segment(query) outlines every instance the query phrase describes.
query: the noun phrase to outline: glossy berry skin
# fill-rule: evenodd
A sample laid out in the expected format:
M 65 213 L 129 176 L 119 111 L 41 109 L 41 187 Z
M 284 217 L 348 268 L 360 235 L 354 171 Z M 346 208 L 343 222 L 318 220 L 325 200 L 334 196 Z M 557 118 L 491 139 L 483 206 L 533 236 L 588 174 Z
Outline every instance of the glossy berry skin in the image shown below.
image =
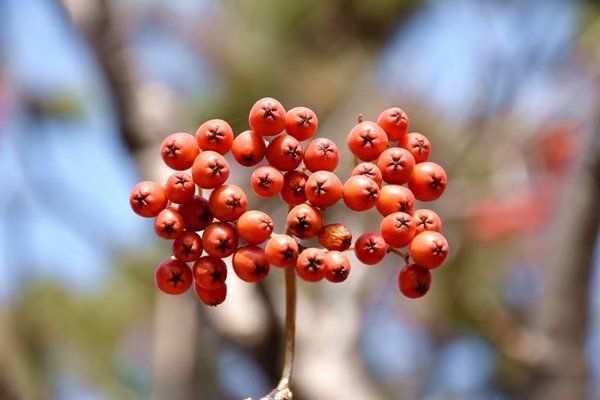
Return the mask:
M 183 172 L 177 172 L 169 176 L 165 185 L 165 193 L 169 201 L 179 204 L 182 204 L 192 199 L 195 193 L 195 185 L 190 174 Z
M 346 250 L 351 246 L 352 240 L 352 235 L 349 229 L 345 226 L 336 222 L 335 224 L 329 224 L 324 226 L 319 233 L 319 243 L 328 250 L 333 250 L 342 251 Z
M 416 163 L 420 163 L 426 161 L 429 157 L 431 150 L 431 144 L 427 137 L 417 132 L 413 132 L 408 134 L 400 146 L 407 149 L 412 154 L 414 158 Z
M 156 218 L 154 222 L 154 229 L 156 234 L 160 237 L 164 239 L 174 239 L 178 236 L 183 232 L 185 228 L 185 224 L 183 218 L 180 213 L 174 210 L 167 208 L 160 212 Z
M 143 217 L 156 217 L 167 205 L 167 198 L 164 188 L 160 185 L 151 181 L 143 181 L 136 184 L 131 191 L 129 199 L 130 205 L 133 211 L 137 214 Z
M 331 172 L 327 171 L 319 171 L 310 175 L 307 180 L 305 186 L 305 192 L 307 200 L 314 206 L 324 208 L 331 206 L 341 199 L 343 194 L 343 187 L 341 182 L 337 176 Z
M 222 155 L 213 151 L 203 151 L 196 159 L 193 164 L 192 169 L 193 181 L 200 187 L 206 189 L 213 189 L 220 186 L 226 182 L 230 173 L 230 168 L 228 163 Z
M 328 281 L 336 283 L 342 282 L 346 280 L 351 270 L 351 266 L 347 256 L 339 251 L 329 251 L 324 254 L 325 273 L 325 277 Z
M 264 158 L 266 151 L 266 147 L 263 137 L 249 130 L 238 134 L 233 141 L 231 148 L 231 152 L 235 160 L 241 165 L 247 167 L 253 166 L 259 163 Z
M 423 297 L 428 291 L 431 284 L 431 272 L 427 269 L 415 264 L 411 264 L 405 266 L 400 272 L 398 278 L 398 285 L 402 294 L 407 297 L 413 299 Z
M 377 233 L 372 232 L 363 234 L 355 241 L 355 255 L 363 264 L 370 265 L 378 264 L 384 258 L 387 253 L 387 249 L 388 247 L 382 236 Z
M 318 127 L 318 119 L 316 113 L 307 107 L 296 107 L 289 110 L 286 115 L 285 131 L 300 141 L 304 141 L 313 137 Z
M 434 211 L 427 209 L 419 209 L 414 212 L 413 217 L 415 219 L 416 227 L 416 233 L 418 234 L 424 231 L 433 231 L 442 232 L 442 223 L 441 219 Z
M 267 243 L 265 247 L 265 252 L 269 264 L 279 267 L 286 268 L 295 266 L 299 251 L 297 241 L 288 235 L 274 234 Z
M 166 165 L 175 170 L 185 170 L 191 167 L 195 159 L 199 152 L 198 146 L 193 136 L 187 133 L 175 133 L 166 137 L 161 144 L 161 156 Z
M 237 230 L 240 238 L 241 238 L 250 244 L 258 244 L 263 242 L 271 236 L 273 229 L 273 220 L 269 215 L 261 211 L 255 210 L 249 210 L 241 215 L 237 222 Z
M 179 260 L 186 262 L 196 261 L 202 254 L 203 250 L 202 240 L 199 235 L 194 232 L 186 231 L 177 236 L 172 245 L 172 254 Z
M 259 100 L 252 106 L 249 116 L 249 125 L 253 131 L 262 136 L 269 136 L 277 134 L 281 132 L 285 129 L 286 119 L 286 111 L 280 102 L 272 98 L 267 97 Z
M 386 216 L 395 212 L 402 212 L 413 215 L 415 207 L 415 197 L 411 190 L 403 186 L 397 185 L 386 185 L 381 189 L 379 197 L 376 204 L 377 209 L 381 215 Z
M 178 211 L 182 216 L 187 230 L 192 231 L 200 231 L 213 221 L 213 216 L 210 211 L 208 201 L 199 195 L 195 196 L 189 201 L 179 206 Z
M 272 197 L 280 193 L 283 187 L 284 182 L 284 178 L 282 173 L 273 167 L 269 166 L 263 166 L 258 168 L 251 174 L 250 183 L 253 190 L 259 197 L 266 198 Z
M 298 140 L 291 136 L 286 134 L 282 134 L 274 138 L 267 147 L 266 152 L 266 157 L 270 165 L 271 165 L 281 171 L 288 171 L 293 170 L 299 166 L 302 161 L 304 155 L 304 151 Z
M 313 207 L 307 204 L 300 204 L 291 209 L 287 217 L 287 229 L 295 236 L 304 239 L 314 237 L 319 234 L 323 224 L 321 213 Z
M 202 256 L 194 263 L 193 270 L 194 280 L 197 285 L 202 288 L 211 290 L 216 289 L 225 282 L 227 275 L 227 271 L 226 264 L 220 258 L 209 256 Z
M 329 139 L 325 138 L 317 138 L 309 143 L 304 154 L 304 163 L 307 169 L 313 172 L 321 170 L 334 171 L 338 166 L 340 157 L 339 155 L 339 151 L 335 143 Z
M 204 250 L 210 255 L 215 257 L 224 258 L 232 254 L 236 249 L 238 245 L 238 235 L 235 229 L 230 225 L 226 223 L 212 223 L 206 227 L 202 235 L 202 239 Z
M 306 202 L 305 186 L 308 176 L 302 172 L 296 171 L 289 171 L 284 174 L 284 182 L 283 187 L 280 194 L 282 199 L 289 205 L 297 205 Z
M 351 175 L 353 176 L 360 175 L 365 176 L 375 181 L 378 186 L 381 186 L 383 180 L 381 172 L 377 166 L 377 165 L 371 162 L 361 162 L 352 170 Z
M 246 246 L 238 249 L 234 255 L 232 261 L 233 268 L 237 276 L 244 281 L 251 283 L 256 283 L 261 281 L 268 275 L 270 268 L 267 258 L 263 249 L 256 246 Z
M 441 196 L 445 190 L 448 181 L 446 173 L 442 167 L 432 162 L 425 162 L 414 165 L 415 166 L 408 182 L 409 187 L 417 199 L 423 201 L 431 201 L 435 200 Z
M 409 122 L 408 116 L 403 110 L 398 107 L 392 107 L 383 111 L 377 118 L 377 123 L 386 133 L 390 141 L 402 141 L 406 135 L 408 130 Z
M 380 155 L 377 161 L 377 165 L 381 172 L 384 181 L 391 184 L 403 184 L 408 182 L 415 165 L 415 161 L 413 156 L 408 150 L 398 147 L 394 147 L 386 150 Z
M 226 298 L 227 292 L 227 285 L 223 283 L 216 288 L 211 290 L 205 289 L 195 284 L 194 288 L 196 295 L 201 301 L 204 304 L 210 306 L 216 306 L 224 302 Z
M 196 130 L 196 140 L 199 148 L 204 151 L 209 150 L 217 152 L 221 154 L 226 154 L 231 148 L 233 140 L 233 131 L 230 125 L 225 121 L 221 119 L 212 119 L 205 122 Z
M 299 277 L 310 282 L 314 282 L 322 280 L 325 275 L 325 250 L 316 248 L 307 248 L 300 253 L 296 262 L 296 271 Z
M 409 247 L 409 252 L 411 257 L 415 263 L 427 268 L 432 269 L 439 267 L 443 263 L 447 256 L 449 251 L 449 246 L 447 241 L 443 235 L 438 232 L 432 231 L 425 231 L 415 236 Z
M 376 159 L 388 146 L 388 137 L 381 127 L 379 127 L 376 123 L 369 121 L 365 121 L 356 125 L 350 132 L 347 137 L 347 144 L 352 153 L 358 157 L 361 161 L 371 161 Z
M 387 244 L 393 247 L 403 247 L 410 243 L 416 232 L 416 225 L 414 220 L 411 215 L 401 212 L 397 212 L 387 215 L 382 221 L 380 227 L 381 235 Z
M 364 211 L 370 209 L 376 204 L 380 191 L 379 187 L 375 181 L 363 175 L 357 175 L 349 178 L 345 183 L 343 187 L 343 196 L 344 202 L 348 208 L 354 211 Z
M 209 208 L 214 216 L 222 222 L 233 221 L 239 218 L 247 209 L 247 197 L 244 191 L 237 185 L 224 185 L 213 190 L 209 198 Z
M 181 294 L 187 291 L 191 285 L 193 280 L 192 272 L 188 266 L 183 261 L 172 259 L 168 259 L 161 262 L 155 270 L 155 283 L 159 290 L 167 294 L 176 295 Z

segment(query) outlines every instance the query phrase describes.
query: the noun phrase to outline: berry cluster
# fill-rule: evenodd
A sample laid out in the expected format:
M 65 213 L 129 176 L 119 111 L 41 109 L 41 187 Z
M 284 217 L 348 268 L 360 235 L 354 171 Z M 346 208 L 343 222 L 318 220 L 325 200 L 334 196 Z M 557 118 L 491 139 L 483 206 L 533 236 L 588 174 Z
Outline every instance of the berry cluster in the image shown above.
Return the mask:
M 439 165 L 427 161 L 431 147 L 427 138 L 419 133 L 407 133 L 408 118 L 400 108 L 385 109 L 376 122 L 360 121 L 348 134 L 347 142 L 350 149 L 361 162 L 354 169 L 350 178 L 343 184 L 333 172 L 340 161 L 339 150 L 334 142 L 326 138 L 316 138 L 303 147 L 302 142 L 312 138 L 318 127 L 318 117 L 307 107 L 297 107 L 287 111 L 276 99 L 264 98 L 254 103 L 249 115 L 250 129 L 234 137 L 232 128 L 225 120 L 211 119 L 199 126 L 195 137 L 187 133 L 171 133 L 161 144 L 162 160 L 175 171 L 163 185 L 148 181 L 138 183 L 131 192 L 130 204 L 134 212 L 143 217 L 154 217 L 154 230 L 159 237 L 172 240 L 172 257 L 160 263 L 155 272 L 156 284 L 162 292 L 180 295 L 193 285 L 200 300 L 207 305 L 217 305 L 225 301 L 227 267 L 222 259 L 231 255 L 233 271 L 245 282 L 258 282 L 265 278 L 271 267 L 295 268 L 297 275 L 307 281 L 343 282 L 349 276 L 351 265 L 344 252 L 352 247 L 352 233 L 342 223 L 324 224 L 324 210 L 341 200 L 352 211 L 364 211 L 375 207 L 383 216 L 379 233 L 362 233 L 353 246 L 358 259 L 368 265 L 378 264 L 388 252 L 403 253 L 398 249 L 407 245 L 412 262 L 399 273 L 400 292 L 413 299 L 426 294 L 431 282 L 430 269 L 440 266 L 448 254 L 448 243 L 440 233 L 442 224 L 437 214 L 427 209 L 415 210 L 415 200 L 433 201 L 445 191 L 447 176 Z M 241 166 L 254 167 L 266 157 L 267 165 L 257 167 L 251 174 L 250 187 L 259 198 L 278 196 L 290 207 L 285 235 L 273 233 L 273 221 L 269 215 L 259 210 L 248 210 L 247 194 L 238 186 L 227 183 L 231 168 L 224 156 L 228 151 Z M 305 240 L 316 238 L 323 248 L 305 247 Z M 212 190 L 207 200 L 196 188 Z M 390 142 L 397 142 L 398 147 L 390 146 Z

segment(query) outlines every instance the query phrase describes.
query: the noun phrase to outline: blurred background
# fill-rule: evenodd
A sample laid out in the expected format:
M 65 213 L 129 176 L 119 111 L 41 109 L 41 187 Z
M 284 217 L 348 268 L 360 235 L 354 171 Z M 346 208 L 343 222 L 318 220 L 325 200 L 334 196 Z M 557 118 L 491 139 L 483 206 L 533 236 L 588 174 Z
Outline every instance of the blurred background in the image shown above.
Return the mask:
M 388 399 L 600 399 L 600 257 L 597 244 L 600 202 L 600 1 L 552 0 L 368 0 L 301 1 L 129 0 L 0 0 L 0 332 L 0 399 L 236 399 L 268 393 L 279 377 L 284 274 L 274 269 L 263 285 L 248 285 L 230 273 L 228 301 L 216 310 L 201 306 L 191 293 L 177 297 L 162 296 L 153 288 L 153 267 L 169 253 L 169 244 L 154 237 L 150 220 L 142 220 L 129 211 L 128 190 L 140 179 L 163 181 L 169 172 L 160 163 L 158 144 L 170 132 L 195 130 L 207 118 L 225 118 L 238 133 L 246 129 L 248 108 L 260 97 L 274 96 L 288 108 L 303 104 L 317 111 L 321 125 L 318 135 L 337 140 L 345 158 L 336 173 L 344 180 L 353 164 L 343 140 L 360 113 L 373 120 L 386 106 L 399 105 L 411 116 L 411 131 L 420 131 L 433 141 L 432 159 L 447 169 L 451 185 L 443 198 L 430 206 L 442 216 L 452 249 L 449 261 L 435 274 L 431 292 L 422 300 L 410 301 L 400 296 L 395 279 L 403 261 L 393 256 L 377 267 L 365 267 L 353 258 L 353 272 L 343 285 L 300 283 L 294 399 L 343 400 Z M 340 206 L 328 213 L 328 222 L 347 222 L 356 236 L 377 226 L 375 211 L 348 216 Z M 281 225 L 286 210 L 277 200 L 260 203 Z M 231 180 L 247 186 L 248 171 L 238 169 Z M 251 195 L 251 208 L 260 206 Z

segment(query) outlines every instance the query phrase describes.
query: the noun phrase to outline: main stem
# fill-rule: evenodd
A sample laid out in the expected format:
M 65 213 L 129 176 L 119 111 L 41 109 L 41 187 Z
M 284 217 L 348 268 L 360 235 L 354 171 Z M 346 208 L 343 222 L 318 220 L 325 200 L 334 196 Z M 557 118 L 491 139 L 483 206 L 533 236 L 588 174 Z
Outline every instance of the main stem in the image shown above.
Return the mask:
M 293 367 L 295 347 L 295 341 L 296 305 L 297 300 L 296 285 L 296 273 L 294 267 L 287 267 L 285 271 L 286 311 L 285 318 L 285 331 L 284 364 L 281 378 L 277 387 L 278 391 L 289 387 L 291 380 L 293 371 Z

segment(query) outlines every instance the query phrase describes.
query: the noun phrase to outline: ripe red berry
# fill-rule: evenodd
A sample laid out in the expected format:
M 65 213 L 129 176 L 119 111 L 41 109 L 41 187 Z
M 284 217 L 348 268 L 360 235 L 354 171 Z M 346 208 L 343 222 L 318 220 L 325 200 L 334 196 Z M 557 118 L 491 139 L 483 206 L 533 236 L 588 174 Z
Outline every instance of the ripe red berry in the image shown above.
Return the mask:
M 293 136 L 300 141 L 303 141 L 313 137 L 318 127 L 318 118 L 314 111 L 305 107 L 295 107 L 288 111 L 286 115 L 286 121 L 285 128 L 287 133 Z
M 209 198 L 209 208 L 214 216 L 221 221 L 234 221 L 247 210 L 247 197 L 244 191 L 237 185 L 223 185 L 213 190 Z
M 193 280 L 192 273 L 189 267 L 183 261 L 172 259 L 168 259 L 161 262 L 155 270 L 155 283 L 159 290 L 165 293 L 175 295 L 181 294 L 187 291 L 191 285 Z
M 413 216 L 415 220 L 416 224 L 416 233 L 418 234 L 424 231 L 433 231 L 442 232 L 442 222 L 440 218 L 434 211 L 427 209 L 420 209 L 415 211 Z
M 268 262 L 272 265 L 280 267 L 290 267 L 295 266 L 299 251 L 297 241 L 288 235 L 274 234 L 265 246 L 265 252 Z
M 388 138 L 383 129 L 373 122 L 369 121 L 365 121 L 356 125 L 349 133 L 347 137 L 347 143 L 349 148 L 353 154 L 363 161 L 371 161 L 376 159 L 388 146 Z
M 160 212 L 156 218 L 154 224 L 155 233 L 160 237 L 166 239 L 174 239 L 178 236 L 184 231 L 185 225 L 183 218 L 180 213 L 174 210 L 167 208 Z
M 205 305 L 212 306 L 216 306 L 224 302 L 226 298 L 227 292 L 227 285 L 223 283 L 216 288 L 211 290 L 205 289 L 195 284 L 194 289 L 197 296 Z
M 237 228 L 240 239 L 241 238 L 250 244 L 258 244 L 263 242 L 271 236 L 273 229 L 273 220 L 269 215 L 261 211 L 255 210 L 250 210 L 241 215 L 237 222 Z
M 386 255 L 388 246 L 381 235 L 376 233 L 370 232 L 361 235 L 355 243 L 355 254 L 362 263 L 369 265 L 374 265 L 379 263 Z
M 342 253 L 338 251 L 329 251 L 324 254 L 325 273 L 325 277 L 328 281 L 338 283 L 346 280 L 350 272 L 351 268 L 350 262 L 346 256 Z
M 333 205 L 343 196 L 343 187 L 341 182 L 337 176 L 331 172 L 327 171 L 319 171 L 310 175 L 305 184 L 305 191 L 306 197 L 311 204 L 318 207 L 325 208 Z
M 192 268 L 195 284 L 204 289 L 210 289 L 208 290 L 216 289 L 225 282 L 227 275 L 227 271 L 226 264 L 219 258 L 211 256 L 202 256 L 194 263 L 193 270 Z
M 313 207 L 307 204 L 300 204 L 291 209 L 287 217 L 287 229 L 294 235 L 300 238 L 310 238 L 319 234 L 323 224 L 321 213 Z
M 403 186 L 397 185 L 386 185 L 381 190 L 376 206 L 381 215 L 386 216 L 395 212 L 402 212 L 413 215 L 415 207 L 415 197 L 411 190 Z
M 267 147 L 266 152 L 266 157 L 270 165 L 271 165 L 281 171 L 289 171 L 298 167 L 302 161 L 304 155 L 304 151 L 298 140 L 291 136 L 286 134 L 282 134 L 274 138 Z
M 411 215 L 401 212 L 397 212 L 387 215 L 382 221 L 380 227 L 381 235 L 387 244 L 393 247 L 403 247 L 410 243 L 416 232 L 416 225 L 414 220 Z
M 409 247 L 409 252 L 411 257 L 415 263 L 427 268 L 432 269 L 439 267 L 444 261 L 448 255 L 449 247 L 448 243 L 444 236 L 438 232 L 430 231 L 425 231 L 415 236 Z
M 402 141 L 406 135 L 408 130 L 409 120 L 407 114 L 401 109 L 397 107 L 393 107 L 385 110 L 381 113 L 377 119 L 377 124 L 382 127 L 391 141 Z
M 381 172 L 384 181 L 393 184 L 403 184 L 408 182 L 415 164 L 414 158 L 408 150 L 398 147 L 394 147 L 386 150 L 380 155 L 377 161 L 377 165 Z
M 238 249 L 233 256 L 232 264 L 235 272 L 239 278 L 247 282 L 254 283 L 262 281 L 266 277 L 269 272 L 270 268 L 267 258 L 263 249 L 256 246 L 246 246 Z
M 184 170 L 190 168 L 199 152 L 198 146 L 193 136 L 187 133 L 175 133 L 166 137 L 161 144 L 161 155 L 166 165 L 175 170 Z
M 380 191 L 379 187 L 375 181 L 363 175 L 356 175 L 349 178 L 343 186 L 343 196 L 344 202 L 349 209 L 356 211 L 364 211 L 370 209 L 376 204 Z
M 263 137 L 249 130 L 238 134 L 233 141 L 231 148 L 232 155 L 239 164 L 247 167 L 256 165 L 265 157 L 266 147 Z
M 300 253 L 297 259 L 296 265 L 296 269 L 298 276 L 307 281 L 314 282 L 321 280 L 325 274 L 325 250 L 316 248 L 307 248 Z
M 269 136 L 277 134 L 284 130 L 286 122 L 286 111 L 280 102 L 272 98 L 267 97 L 259 100 L 252 106 L 249 115 L 249 124 L 252 130 L 258 134 L 264 136 Z
M 178 259 L 185 262 L 189 262 L 197 260 L 201 255 L 203 251 L 203 247 L 201 237 L 194 232 L 187 231 L 180 234 L 174 241 L 172 247 L 172 254 Z
M 319 234 L 319 243 L 328 250 L 333 250 L 342 251 L 346 250 L 350 247 L 352 240 L 352 235 L 349 229 L 343 225 L 338 223 L 323 226 Z
M 200 149 L 204 151 L 209 150 L 224 154 L 230 150 L 233 140 L 233 131 L 230 125 L 226 121 L 219 119 L 212 119 L 205 122 L 196 130 L 196 140 Z
M 414 158 L 416 163 L 427 161 L 431 151 L 431 144 L 429 140 L 423 135 L 417 132 L 413 132 L 408 134 L 402 144 L 400 145 L 410 151 Z
M 208 201 L 204 198 L 198 195 L 193 197 L 190 201 L 184 203 L 179 206 L 178 211 L 182 216 L 187 230 L 194 231 L 202 231 L 206 226 L 212 222 L 213 216 L 209 209 Z
M 222 258 L 229 256 L 235 251 L 238 245 L 238 235 L 235 229 L 230 225 L 226 223 L 210 223 L 205 229 L 202 235 L 202 239 L 204 250 L 211 256 Z
M 192 167 L 192 173 L 194 182 L 203 189 L 213 189 L 220 186 L 226 182 L 230 173 L 230 166 L 222 155 L 213 151 L 203 151 L 195 160 Z
M 195 191 L 195 185 L 190 174 L 183 172 L 176 172 L 168 177 L 165 187 L 165 193 L 169 201 L 180 204 L 187 202 L 193 198 Z
M 381 172 L 377 166 L 377 165 L 371 162 L 361 162 L 352 170 L 351 174 L 352 176 L 361 175 L 365 176 L 375 181 L 379 187 L 381 186 L 383 178 Z
M 251 186 L 254 192 L 260 197 L 267 198 L 272 197 L 281 192 L 284 182 L 284 178 L 282 173 L 273 167 L 269 166 L 263 166 L 256 169 L 252 174 L 250 180 Z
M 404 296 L 412 299 L 424 296 L 429 290 L 431 283 L 431 274 L 429 270 L 420 266 L 413 264 L 405 266 L 400 272 L 398 278 L 398 285 L 401 292 Z
M 299 204 L 306 202 L 305 185 L 308 178 L 307 174 L 297 171 L 289 171 L 284 174 L 284 182 L 281 194 L 282 199 L 288 204 L 293 206 Z
M 307 169 L 313 172 L 321 170 L 333 171 L 337 168 L 339 161 L 339 151 L 335 143 L 329 139 L 325 138 L 318 138 L 310 142 L 304 153 L 304 163 Z
M 435 200 L 443 194 L 447 185 L 447 177 L 446 173 L 442 167 L 432 162 L 424 162 L 422 163 L 416 164 L 408 183 L 409 188 L 411 189 L 418 200 L 425 201 L 430 201 Z
M 156 217 L 167 205 L 167 199 L 165 191 L 163 187 L 155 182 L 147 181 L 143 181 L 136 184 L 132 189 L 129 200 L 132 210 L 137 214 L 143 217 Z

